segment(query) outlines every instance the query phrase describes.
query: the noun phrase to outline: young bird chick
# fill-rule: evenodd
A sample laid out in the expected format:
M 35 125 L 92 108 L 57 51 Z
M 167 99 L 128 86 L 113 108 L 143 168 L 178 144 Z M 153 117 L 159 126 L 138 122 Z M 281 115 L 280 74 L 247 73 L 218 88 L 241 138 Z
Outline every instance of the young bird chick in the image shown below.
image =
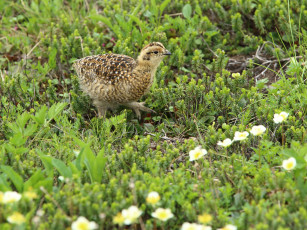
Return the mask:
M 141 117 L 140 111 L 150 112 L 154 112 L 154 111 L 144 106 L 144 102 L 137 102 L 141 96 L 148 92 L 153 82 L 157 68 L 165 56 L 172 54 L 159 42 L 152 42 L 144 47 L 136 60 L 126 55 L 114 54 L 107 54 L 84 57 L 84 58 L 76 60 L 73 66 L 75 69 L 79 78 L 81 89 L 92 98 L 93 102 L 97 109 L 99 117 L 104 117 L 108 109 L 113 109 L 120 105 L 123 105 L 133 109 L 139 120 Z

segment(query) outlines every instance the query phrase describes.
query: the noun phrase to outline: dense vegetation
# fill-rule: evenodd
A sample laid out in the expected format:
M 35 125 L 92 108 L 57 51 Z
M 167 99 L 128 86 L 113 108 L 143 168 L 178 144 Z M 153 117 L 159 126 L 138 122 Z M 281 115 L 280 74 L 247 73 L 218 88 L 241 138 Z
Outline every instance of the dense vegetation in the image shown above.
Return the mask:
M 19 0 L 13 1 L 0 1 L 0 96 L 0 229 L 81 229 L 72 224 L 81 216 L 96 223 L 100 229 L 180 229 L 184 222 L 197 223 L 212 227 L 212 229 L 236 227 L 240 230 L 251 229 L 307 229 L 307 73 L 307 15 L 307 0 L 288 1 L 284 0 L 195 0 L 187 1 L 153 0 L 149 1 L 127 0 L 117 1 Z M 146 102 L 146 106 L 155 110 L 155 114 L 142 114 L 142 120 L 138 121 L 133 112 L 123 107 L 107 115 L 107 119 L 99 119 L 90 99 L 81 92 L 76 74 L 72 68 L 73 61 L 84 56 L 112 52 L 136 57 L 143 46 L 152 41 L 161 41 L 173 54 L 160 65 L 150 92 L 140 100 Z M 143 213 L 131 223 L 125 222 L 121 211 L 135 205 Z M 158 207 L 169 209 L 174 216 L 164 222 L 151 215 Z M 219 141 L 235 137 L 236 141 L 224 148 Z M 250 132 L 255 125 L 263 125 L 266 129 L 258 133 Z M 148 199 L 148 193 L 157 191 L 161 200 Z

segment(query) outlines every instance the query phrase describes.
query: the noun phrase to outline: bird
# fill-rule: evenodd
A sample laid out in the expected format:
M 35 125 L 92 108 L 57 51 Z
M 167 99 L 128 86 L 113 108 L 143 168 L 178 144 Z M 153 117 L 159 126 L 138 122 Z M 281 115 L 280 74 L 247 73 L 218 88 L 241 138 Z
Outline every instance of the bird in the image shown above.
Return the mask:
M 137 102 L 143 95 L 149 92 L 150 88 L 153 83 L 156 71 L 164 57 L 171 55 L 171 52 L 166 49 L 162 43 L 158 42 L 151 42 L 142 48 L 142 49 L 136 60 L 126 55 L 117 54 L 111 53 L 89 56 L 79 59 L 74 62 L 73 66 L 77 73 L 81 90 L 91 98 L 98 111 L 98 117 L 106 117 L 106 113 L 109 109 L 113 110 L 120 105 L 122 105 L 132 109 L 140 121 L 141 115 L 140 111 L 151 112 L 155 112 L 155 111 L 144 106 L 145 102 Z

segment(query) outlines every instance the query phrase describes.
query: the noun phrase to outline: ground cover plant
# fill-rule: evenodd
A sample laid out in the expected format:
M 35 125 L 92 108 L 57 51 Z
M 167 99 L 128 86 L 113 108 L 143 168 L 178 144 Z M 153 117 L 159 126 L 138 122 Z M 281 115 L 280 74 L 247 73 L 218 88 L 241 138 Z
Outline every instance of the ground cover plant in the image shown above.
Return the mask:
M 212 0 L 172 1 L 168 0 L 140 1 L 89 1 L 46 0 L 42 1 L 5 1 L 0 1 L 0 71 L 0 229 L 240 229 L 307 229 L 307 114 L 306 52 L 307 42 L 307 1 L 265 0 L 256 1 Z M 157 113 L 143 113 L 140 122 L 131 110 L 123 108 L 108 114 L 106 119 L 99 119 L 90 99 L 80 90 L 76 74 L 72 67 L 73 61 L 84 56 L 112 52 L 136 57 L 142 47 L 152 41 L 160 41 L 173 54 L 159 66 L 151 91 L 140 100 Z

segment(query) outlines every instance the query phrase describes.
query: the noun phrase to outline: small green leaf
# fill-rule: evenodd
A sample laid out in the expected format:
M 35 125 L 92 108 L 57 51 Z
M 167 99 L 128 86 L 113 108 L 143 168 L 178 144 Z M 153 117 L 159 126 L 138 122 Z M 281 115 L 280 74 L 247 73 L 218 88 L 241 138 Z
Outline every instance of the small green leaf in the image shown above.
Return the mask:
M 158 15 L 158 8 L 156 4 L 156 1 L 154 0 L 152 0 L 150 1 L 151 5 L 150 12 L 153 13 L 153 14 L 157 19 Z
M 84 150 L 84 148 L 82 148 L 75 161 L 74 162 L 74 163 L 76 167 L 79 171 L 82 171 L 82 163 L 84 160 L 83 154 Z
M 89 173 L 92 184 L 93 182 L 97 182 L 100 183 L 101 181 L 107 159 L 107 158 L 104 157 L 104 149 L 102 149 L 98 154 L 96 158 L 94 154 L 92 151 L 89 147 L 90 146 L 86 146 L 84 149 L 84 163 Z
M 80 176 L 82 172 L 82 170 L 78 169 L 74 163 L 75 162 L 71 162 L 67 165 L 69 166 L 71 170 L 73 175 L 79 175 Z
M 44 175 L 40 169 L 38 169 L 24 184 L 24 191 L 30 190 L 28 189 L 31 188 L 38 188 L 37 183 L 38 183 L 45 179 Z
M 24 145 L 27 140 L 27 138 L 24 138 L 22 134 L 20 133 L 16 133 L 13 135 L 14 136 L 10 138 L 10 143 L 14 145 L 15 147 L 19 147 L 23 145 Z
M 301 66 L 302 66 L 295 58 L 291 57 L 290 59 L 290 63 L 287 68 L 286 73 L 289 75 L 294 76 L 295 74 L 299 74 L 301 71 Z
M 1 176 L 0 174 L 0 191 L 6 191 L 11 190 L 11 188 L 9 184 L 6 179 L 7 177 L 7 176 L 2 174 Z
M 54 48 L 50 51 L 49 56 L 48 64 L 50 69 L 54 69 L 56 68 L 56 64 L 57 60 L 56 61 L 57 50 L 58 49 Z
M 108 158 L 104 157 L 104 148 L 101 150 L 100 150 L 96 158 L 95 165 L 96 171 L 95 169 L 95 174 L 96 182 L 101 182 L 102 176 L 105 170 L 104 171 L 105 167 L 107 160 L 107 159 Z
M 113 25 L 112 25 L 111 21 L 107 18 L 103 16 L 95 14 L 94 15 L 90 15 L 90 17 L 92 20 L 98 22 L 96 21 L 100 21 L 107 25 L 110 29 L 114 31 Z
M 25 126 L 27 122 L 30 118 L 31 117 L 29 113 L 25 112 L 24 113 L 18 116 L 16 122 L 14 123 L 8 123 L 7 126 L 15 133 L 22 133 Z
M 49 122 L 51 120 L 60 114 L 63 110 L 67 104 L 68 103 L 58 103 L 53 105 L 52 105 L 49 110 L 48 113 Z
M 24 136 L 28 137 L 35 133 L 37 129 L 37 124 L 28 124 L 26 129 L 24 129 Z
M 83 142 L 83 141 L 72 134 L 71 135 L 74 140 L 79 146 L 83 148 L 83 147 L 90 146 L 93 141 L 94 140 L 91 140 L 87 143 Z
M 1 167 L 2 171 L 6 174 L 8 178 L 10 178 L 14 185 L 18 191 L 18 192 L 22 192 L 23 190 L 23 180 L 21 176 L 17 173 L 9 166 L 2 165 Z
M 67 166 L 66 166 L 64 162 L 58 159 L 53 158 L 52 161 L 53 166 L 57 169 L 62 176 L 66 178 L 72 178 L 72 173 L 71 169 Z
M 25 112 L 24 113 L 18 116 L 16 123 L 18 124 L 19 128 L 24 128 L 27 122 L 30 118 L 31 117 L 29 113 Z
M 144 16 L 149 18 L 150 17 L 153 15 L 148 9 L 147 11 L 145 11 L 143 15 L 144 15 Z
M 52 159 L 54 159 L 50 156 L 48 156 L 44 154 L 41 152 L 37 151 L 38 154 L 43 164 L 46 169 L 48 175 L 53 175 L 53 168 Z
M 123 32 L 127 33 L 131 31 L 132 23 L 127 22 L 123 16 L 119 14 L 115 14 L 115 16 L 114 16 L 122 30 L 122 32 Z
M 170 0 L 167 0 L 163 1 L 163 2 L 160 6 L 159 11 L 160 9 L 160 14 L 161 16 L 166 6 L 170 4 L 169 3 L 172 1 Z
M 41 125 L 44 124 L 47 114 L 47 109 L 48 109 L 46 105 L 43 105 L 40 109 L 40 110 L 35 113 L 35 116 L 33 116 L 33 119 L 38 123 Z
M 95 157 L 91 149 L 87 146 L 85 147 L 84 148 L 84 163 L 89 173 L 92 184 L 95 180 L 95 172 L 94 174 L 95 166 Z
M 219 34 L 219 31 L 214 30 L 212 31 L 207 31 L 203 34 L 205 35 L 209 38 L 210 38 L 216 35 L 217 34 Z
M 183 7 L 182 12 L 185 18 L 190 19 L 191 17 L 192 12 L 192 8 L 190 4 L 187 4 Z
M 145 31 L 146 26 L 144 22 L 143 21 L 139 19 L 140 18 L 133 15 L 130 15 L 130 18 L 139 26 L 142 31 Z

